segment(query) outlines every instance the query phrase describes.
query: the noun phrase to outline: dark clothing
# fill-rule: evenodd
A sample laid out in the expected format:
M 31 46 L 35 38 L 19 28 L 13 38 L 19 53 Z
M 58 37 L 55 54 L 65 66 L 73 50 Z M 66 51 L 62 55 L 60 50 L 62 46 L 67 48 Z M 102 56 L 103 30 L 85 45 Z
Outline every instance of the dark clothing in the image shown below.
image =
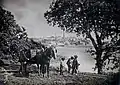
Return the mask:
M 25 51 L 25 54 L 28 59 L 32 58 L 31 57 L 31 50 L 29 49 Z
M 23 72 L 22 73 L 23 76 L 27 76 L 26 63 L 27 60 L 28 62 L 28 58 L 27 58 L 24 50 L 21 50 L 19 54 L 19 61 L 21 64 L 19 72 Z
M 71 66 L 68 65 L 68 72 L 69 74 L 71 70 Z
M 74 59 L 73 62 L 72 68 L 75 68 L 73 67 L 78 68 L 78 63 L 77 59 Z
M 69 65 L 70 65 L 70 60 L 72 59 L 69 58 L 66 64 Z
M 66 64 L 67 64 L 68 68 L 68 72 L 69 74 L 72 67 L 72 66 L 71 62 L 72 64 L 71 60 L 72 62 L 71 58 L 69 58 Z
M 26 56 L 24 51 L 20 51 L 19 62 L 24 62 L 28 60 L 28 58 Z
M 79 64 L 77 60 L 78 59 L 74 59 L 73 61 L 72 68 L 72 74 L 77 73 L 78 68 Z

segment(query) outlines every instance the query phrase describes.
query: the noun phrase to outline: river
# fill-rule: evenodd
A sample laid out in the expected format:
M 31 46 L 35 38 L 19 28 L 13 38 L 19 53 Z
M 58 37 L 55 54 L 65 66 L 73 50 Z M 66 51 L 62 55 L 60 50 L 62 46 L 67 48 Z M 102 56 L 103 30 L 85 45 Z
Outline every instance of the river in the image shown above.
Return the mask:
M 95 73 L 97 72 L 92 69 L 93 68 L 95 67 L 95 60 L 91 57 L 89 53 L 85 52 L 86 48 L 87 49 L 91 47 L 80 46 L 82 47 L 72 47 L 74 46 L 70 47 L 71 46 L 67 47 L 57 47 L 57 52 L 58 50 L 57 55 L 60 55 L 65 57 L 65 62 L 64 60 L 65 63 L 64 64 L 67 69 L 66 61 L 67 63 L 68 58 L 74 55 L 78 55 L 78 61 L 80 64 L 79 68 L 79 72 L 88 72 Z M 52 66 L 59 66 L 59 62 L 61 61 L 54 62 L 57 60 L 52 60 L 51 63 Z

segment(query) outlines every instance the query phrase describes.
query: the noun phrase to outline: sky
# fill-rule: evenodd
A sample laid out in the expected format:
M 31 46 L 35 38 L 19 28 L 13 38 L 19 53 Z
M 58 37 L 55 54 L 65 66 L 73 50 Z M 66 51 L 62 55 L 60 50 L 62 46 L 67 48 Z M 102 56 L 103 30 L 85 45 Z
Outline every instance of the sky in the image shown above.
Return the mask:
M 4 5 L 6 9 L 7 7 L 7 10 L 11 11 L 14 16 L 15 16 L 15 21 L 16 19 L 17 23 L 26 28 L 28 35 L 28 37 L 37 37 L 35 38 L 50 36 L 57 35 L 55 36 L 59 36 L 61 35 L 62 37 L 62 32 L 60 28 L 56 27 L 49 26 L 47 23 L 47 22 L 44 17 L 44 13 L 49 9 L 50 3 L 54 0 L 0 0 L 0 1 L 4 1 Z M 66 34 L 66 36 L 75 36 L 75 34 Z M 120 5 L 120 1 L 118 0 L 117 0 L 117 4 L 119 2 Z
M 62 33 L 61 29 L 57 27 L 53 27 L 48 25 L 47 22 L 44 17 L 44 13 L 49 9 L 49 6 L 52 1 L 53 0 L 4 0 L 4 5 L 7 10 L 11 11 L 14 16 L 15 16 L 15 21 L 16 19 L 17 23 L 26 28 L 29 37 L 36 37 L 36 38 L 49 36 L 54 35 L 62 35 Z

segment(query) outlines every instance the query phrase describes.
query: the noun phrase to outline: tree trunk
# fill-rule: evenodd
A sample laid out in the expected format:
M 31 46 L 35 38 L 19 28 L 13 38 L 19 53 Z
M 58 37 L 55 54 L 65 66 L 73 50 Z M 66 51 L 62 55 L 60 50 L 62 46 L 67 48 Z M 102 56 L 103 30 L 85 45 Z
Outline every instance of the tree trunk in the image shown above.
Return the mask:
M 102 74 L 102 65 L 100 66 L 98 66 L 98 74 Z
M 99 53 L 98 55 L 97 53 L 96 60 L 96 65 L 98 69 L 98 74 L 102 74 L 102 70 L 103 64 L 101 57 L 101 53 Z
M 95 58 L 96 62 L 96 66 L 98 70 L 98 74 L 102 74 L 102 72 L 103 62 L 101 58 L 102 54 L 102 48 L 101 50 L 102 44 L 102 43 L 101 39 L 97 33 L 97 31 L 95 31 L 96 39 L 96 43 L 95 40 L 91 35 L 90 33 L 87 34 L 90 40 L 91 40 L 96 52 L 96 60 Z

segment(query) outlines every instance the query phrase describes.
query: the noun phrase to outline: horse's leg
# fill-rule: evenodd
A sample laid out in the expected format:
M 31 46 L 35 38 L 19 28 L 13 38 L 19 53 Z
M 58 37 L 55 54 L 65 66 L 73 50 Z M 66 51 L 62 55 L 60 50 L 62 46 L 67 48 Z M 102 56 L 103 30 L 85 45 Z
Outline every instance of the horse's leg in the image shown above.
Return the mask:
M 22 76 L 24 73 L 24 65 L 23 67 L 24 63 L 23 61 L 21 64 L 21 66 Z
M 42 72 L 42 65 L 40 65 L 40 75 Z
M 29 76 L 29 73 L 27 71 L 27 64 L 24 64 L 24 66 L 25 76 Z
M 40 71 L 39 64 L 37 64 L 38 70 L 38 75 L 40 75 Z
M 43 79 L 44 77 L 44 71 L 45 67 L 46 66 L 42 65 L 42 69 Z
M 42 75 L 44 78 L 44 66 L 45 65 L 41 64 L 40 69 Z
M 19 62 L 21 63 L 19 71 L 19 73 L 21 73 L 23 77 L 24 73 L 24 62 Z
M 21 73 L 22 69 L 22 64 L 20 63 L 21 64 L 19 69 L 19 73 Z
M 22 68 L 22 75 L 25 76 L 27 75 L 27 68 L 25 63 L 24 62 L 21 63 L 22 65 L 21 64 Z
M 50 63 L 47 63 L 47 77 L 49 77 L 49 67 Z

